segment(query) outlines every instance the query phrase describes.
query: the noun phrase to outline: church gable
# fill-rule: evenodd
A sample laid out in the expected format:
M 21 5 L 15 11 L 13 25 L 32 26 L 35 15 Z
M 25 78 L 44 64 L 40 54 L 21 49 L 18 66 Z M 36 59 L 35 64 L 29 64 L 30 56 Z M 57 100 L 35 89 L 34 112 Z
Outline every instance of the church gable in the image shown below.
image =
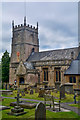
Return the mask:
M 22 61 L 19 63 L 18 69 L 17 67 L 16 75 L 22 75 L 26 74 L 26 69 Z

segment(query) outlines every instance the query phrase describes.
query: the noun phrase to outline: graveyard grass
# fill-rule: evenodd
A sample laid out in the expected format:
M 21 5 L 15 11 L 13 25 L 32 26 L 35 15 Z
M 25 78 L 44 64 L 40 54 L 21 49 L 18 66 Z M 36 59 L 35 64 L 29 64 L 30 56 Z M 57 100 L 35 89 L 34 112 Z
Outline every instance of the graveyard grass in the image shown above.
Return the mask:
M 69 106 L 76 107 L 76 108 L 80 108 L 80 105 L 78 104 L 69 104 Z
M 48 110 L 46 110 L 46 116 L 47 120 L 50 118 L 78 118 L 78 116 L 80 120 L 80 117 L 75 113 L 71 111 L 72 112 L 57 112 L 59 113 L 52 112 Z M 5 98 L 3 102 L 2 100 L 2 105 L 7 106 L 11 107 L 10 108 L 10 109 L 0 111 L 0 115 L 2 111 L 2 118 L 15 118 L 15 117 L 15 116 L 10 115 L 6 114 L 11 111 L 11 108 L 14 108 L 10 106 L 11 101 L 12 102 L 16 102 L 16 99 L 13 99 Z M 18 116 L 16 118 L 23 118 L 27 119 L 25 118 L 30 119 L 35 119 L 35 108 L 33 109 L 25 109 L 23 110 L 28 113 L 25 114 L 20 116 Z M 34 93 L 33 95 L 27 94 L 21 98 L 31 99 L 40 100 L 44 100 L 44 98 L 40 98 L 38 97 L 38 93 Z M 67 102 L 65 101 L 70 102 L 71 101 L 72 103 L 73 99 L 73 95 L 68 95 L 70 94 L 67 95 L 66 93 L 66 97 L 63 101 L 62 99 L 62 102 Z M 17 95 L 17 91 L 13 91 L 13 95 L 4 95 L 2 96 L 11 97 L 15 97 Z M 57 93 L 56 94 L 55 92 L 50 94 L 54 94 L 52 95 L 59 98 L 59 92 Z M 66 113 L 66 117 L 65 115 Z
M 41 97 L 38 97 L 38 93 L 33 92 L 35 93 L 31 95 L 29 94 L 24 94 L 26 95 L 21 98 L 30 99 L 41 100 L 42 101 L 45 99 Z M 68 102 L 73 102 L 75 100 L 73 99 L 74 95 L 72 94 L 65 94 L 66 97 L 60 101 L 63 103 Z M 8 97 L 16 97 L 17 95 L 17 91 L 15 89 L 13 92 L 13 95 L 3 95 L 1 96 Z M 51 96 L 52 94 L 53 96 L 59 98 L 59 92 L 55 93 L 57 92 L 51 92 Z M 78 102 L 78 95 L 76 98 Z M 20 93 L 20 95 L 21 95 L 21 94 Z M 57 98 L 55 98 L 55 99 L 56 99 Z
M 11 111 L 11 107 L 12 108 L 14 108 L 9 105 L 11 104 L 9 103 L 17 101 L 14 99 L 8 99 L 6 97 L 2 103 L 2 105 L 6 106 L 10 106 L 10 107 L 10 109 L 8 109 L 0 111 L 0 115 L 2 111 L 2 118 L 24 118 L 31 119 L 35 119 L 35 108 L 33 109 L 25 109 L 23 110 L 28 113 L 25 114 L 20 116 L 15 116 L 17 117 L 10 115 L 6 114 Z M 48 110 L 46 110 L 46 116 L 47 120 L 50 118 L 78 118 L 79 117 L 80 118 L 76 113 L 72 112 L 57 112 L 59 113 L 52 112 Z M 65 115 L 66 113 L 66 117 Z

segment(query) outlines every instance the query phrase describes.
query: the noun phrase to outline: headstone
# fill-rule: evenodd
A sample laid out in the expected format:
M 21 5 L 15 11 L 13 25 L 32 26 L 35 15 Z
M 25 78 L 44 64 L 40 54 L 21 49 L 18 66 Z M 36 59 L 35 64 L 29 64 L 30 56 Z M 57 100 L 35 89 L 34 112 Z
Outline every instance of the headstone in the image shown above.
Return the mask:
M 55 82 L 55 88 L 58 90 L 60 90 L 60 84 L 62 83 L 58 82 Z
M 39 93 L 39 88 L 35 88 L 35 93 Z
M 28 94 L 28 90 L 29 89 L 25 88 L 24 89 L 25 94 Z
M 65 88 L 65 92 L 67 93 L 68 92 L 71 94 L 73 94 L 73 83 L 66 83 L 64 84 Z
M 62 85 L 60 87 L 60 99 L 65 98 L 65 87 L 66 86 Z
M 35 112 L 35 120 L 46 120 L 46 109 L 45 105 L 41 102 L 37 104 Z
M 22 97 L 23 96 L 25 96 L 25 94 L 23 90 L 21 92 Z
M 21 91 L 19 88 L 17 92 L 19 95 Z
M 27 91 L 27 88 L 24 88 L 24 91 Z
M 77 95 L 80 95 L 80 89 L 79 88 L 75 88 L 74 91 L 74 93 L 77 93 Z
M 33 90 L 31 88 L 30 90 L 30 94 L 33 94 Z
M 45 93 L 45 90 L 43 89 L 39 91 L 39 96 L 37 97 L 43 97 Z
M 30 88 L 32 87 L 28 86 L 28 90 L 32 89 Z

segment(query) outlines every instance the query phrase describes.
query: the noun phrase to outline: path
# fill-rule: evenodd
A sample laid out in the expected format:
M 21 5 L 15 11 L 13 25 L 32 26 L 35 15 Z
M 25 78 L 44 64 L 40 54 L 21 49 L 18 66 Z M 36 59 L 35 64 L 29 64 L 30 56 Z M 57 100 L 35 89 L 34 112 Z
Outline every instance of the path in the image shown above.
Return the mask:
M 80 116 L 80 108 L 76 108 L 76 107 L 69 106 L 69 104 L 73 104 L 73 102 L 69 102 L 71 103 L 61 103 L 61 107 L 64 108 L 65 108 L 72 111 L 76 113 Z M 21 98 L 21 100 L 31 101 L 36 102 L 44 102 L 39 100 L 29 99 Z M 3 98 L 16 99 L 13 97 L 1 97 Z

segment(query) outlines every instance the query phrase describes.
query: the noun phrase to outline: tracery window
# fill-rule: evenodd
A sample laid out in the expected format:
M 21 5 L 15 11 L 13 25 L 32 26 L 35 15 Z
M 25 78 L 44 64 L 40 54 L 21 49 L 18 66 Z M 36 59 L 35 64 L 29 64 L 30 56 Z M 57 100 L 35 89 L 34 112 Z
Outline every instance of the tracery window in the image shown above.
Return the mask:
M 44 81 L 48 81 L 48 68 L 43 68 L 43 73 Z
M 55 68 L 56 80 L 57 81 L 59 81 L 60 83 L 61 79 L 61 73 L 60 68 Z

